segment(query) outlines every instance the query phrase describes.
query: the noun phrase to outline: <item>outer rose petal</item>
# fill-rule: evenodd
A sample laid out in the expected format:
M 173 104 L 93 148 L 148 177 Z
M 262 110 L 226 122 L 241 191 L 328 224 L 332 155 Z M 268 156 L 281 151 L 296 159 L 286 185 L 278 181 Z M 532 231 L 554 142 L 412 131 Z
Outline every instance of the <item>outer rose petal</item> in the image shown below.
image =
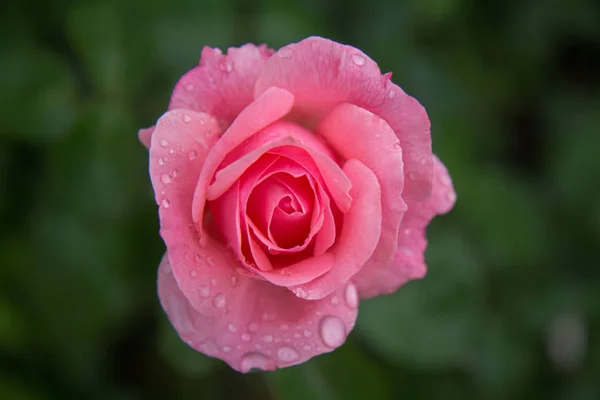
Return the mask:
M 138 138 L 143 145 L 148 149 L 149 149 L 151 140 L 152 133 L 154 132 L 155 126 L 151 126 L 153 127 L 140 129 L 138 132 Z
M 329 297 L 318 301 L 307 301 L 299 299 L 285 288 L 274 286 L 266 282 L 239 276 L 235 281 L 228 282 L 229 290 L 227 295 L 219 298 L 227 312 L 211 317 L 199 313 L 190 303 L 180 290 L 171 272 L 173 268 L 165 254 L 158 272 L 158 290 L 161 303 L 174 327 L 182 339 L 196 350 L 212 357 L 218 357 L 240 372 L 247 372 L 253 368 L 267 370 L 299 364 L 317 355 L 331 351 L 343 344 L 348 334 L 354 326 L 357 314 L 358 298 L 353 284 L 343 286 Z
M 353 279 L 357 286 L 361 298 L 368 298 L 383 294 L 392 293 L 409 280 L 422 278 L 426 272 L 426 266 L 424 262 L 424 253 L 427 244 L 426 237 L 426 228 L 429 223 L 436 215 L 445 213 L 451 210 L 456 200 L 456 195 L 449 175 L 445 167 L 438 158 L 434 156 L 434 172 L 433 189 L 431 197 L 424 201 L 409 206 L 401 225 L 398 249 L 391 265 L 386 268 L 369 265 L 362 269 Z
M 431 191 L 432 169 L 430 123 L 424 108 L 413 98 L 407 95 L 397 86 L 389 81 L 389 75 L 382 76 L 377 64 L 358 49 L 318 37 L 311 37 L 300 42 L 284 47 L 268 60 L 256 83 L 255 96 L 258 96 L 270 87 L 275 86 L 286 89 L 296 97 L 295 112 L 300 120 L 312 118 L 317 122 L 338 104 L 345 102 L 357 105 L 379 116 L 387 122 L 399 138 L 403 151 L 405 175 L 410 177 L 405 184 L 404 197 L 407 202 L 413 199 L 420 200 L 428 197 Z
M 329 272 L 305 284 L 289 287 L 297 296 L 311 300 L 320 299 L 331 294 L 340 286 L 349 281 L 363 266 L 373 253 L 380 238 L 382 217 L 380 187 L 374 174 L 366 166 L 356 159 L 349 159 L 344 166 L 344 171 L 352 183 L 351 195 L 354 199 L 351 209 L 345 214 L 340 237 L 332 249 L 324 254 L 334 253 L 335 257 L 334 264 Z
M 405 211 L 407 207 L 402 197 L 404 181 L 402 154 L 399 142 L 394 132 L 384 120 L 366 110 L 352 104 L 344 103 L 335 108 L 321 123 L 318 128 L 318 132 L 324 136 L 332 147 L 347 159 L 356 158 L 366 165 L 376 176 L 381 188 L 382 227 L 379 242 L 372 256 L 363 267 L 380 268 L 386 268 L 392 260 L 398 244 L 398 231 Z
M 257 75 L 273 52 L 264 46 L 257 47 L 251 44 L 247 44 L 239 48 L 229 48 L 227 54 L 223 55 L 221 50 L 204 47 L 201 56 L 200 65 L 187 73 L 180 79 L 175 88 L 168 109 L 188 109 L 207 113 L 212 115 L 221 123 L 222 127 L 227 127 L 247 105 L 253 101 L 253 91 Z

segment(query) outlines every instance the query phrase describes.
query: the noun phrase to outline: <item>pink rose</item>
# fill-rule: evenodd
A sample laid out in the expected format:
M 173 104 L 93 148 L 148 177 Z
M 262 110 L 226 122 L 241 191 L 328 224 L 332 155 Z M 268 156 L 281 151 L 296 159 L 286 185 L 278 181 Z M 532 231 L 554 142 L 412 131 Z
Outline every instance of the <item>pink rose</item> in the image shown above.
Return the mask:
M 198 351 L 223 360 L 236 370 L 246 372 L 253 368 L 268 370 L 297 364 L 342 345 L 355 324 L 359 299 L 392 292 L 408 281 L 424 277 L 425 228 L 434 215 L 450 211 L 456 198 L 448 172 L 432 152 L 429 120 L 423 107 L 391 81 L 391 73 L 382 75 L 376 63 L 358 49 L 314 36 L 274 52 L 264 46 L 247 45 L 229 49 L 225 56 L 219 49 L 204 47 L 199 65 L 183 76 L 174 88 L 168 110 L 152 128 L 140 130 L 139 138 L 149 149 L 151 178 L 159 208 L 161 234 L 167 248 L 158 273 L 158 290 L 161 303 L 181 338 Z

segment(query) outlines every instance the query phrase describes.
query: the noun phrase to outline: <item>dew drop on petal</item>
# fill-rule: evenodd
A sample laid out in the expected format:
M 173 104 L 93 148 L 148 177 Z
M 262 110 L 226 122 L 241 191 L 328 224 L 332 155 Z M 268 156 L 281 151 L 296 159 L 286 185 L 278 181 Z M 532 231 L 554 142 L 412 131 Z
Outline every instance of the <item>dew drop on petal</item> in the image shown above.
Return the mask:
M 196 151 L 194 150 L 192 150 L 188 152 L 188 158 L 191 162 L 192 161 L 196 159 L 197 159 L 198 155 Z
M 208 297 L 210 293 L 210 289 L 206 286 L 204 285 L 202 285 L 198 287 L 198 292 L 201 297 Z
M 331 299 L 331 304 L 334 305 L 338 305 L 340 302 L 338 297 L 337 296 L 333 296 Z
M 169 200 L 167 199 L 163 199 L 161 202 L 162 207 L 166 208 L 165 209 L 170 207 L 170 203 L 171 204 Z
M 352 60 L 354 64 L 358 66 L 362 66 L 366 63 L 366 59 L 362 56 L 358 54 L 353 54 L 351 57 Z
M 348 306 L 349 307 L 353 309 L 357 308 L 359 300 L 358 299 L 358 295 L 356 287 L 354 284 L 349 284 L 346 289 L 345 292 L 345 299 Z
M 298 359 L 299 355 L 296 350 L 288 346 L 284 346 L 284 347 L 279 348 L 277 352 L 277 355 L 280 360 L 284 362 L 292 362 Z
M 388 92 L 388 97 L 390 98 L 394 98 L 396 95 L 396 91 L 395 93 L 394 89 L 390 89 L 389 94 Z
M 187 114 L 184 114 L 182 118 L 184 123 L 189 123 L 191 121 L 191 117 Z
M 231 351 L 231 347 L 229 346 L 223 346 L 222 349 L 223 352 L 227 353 Z
M 165 139 L 161 139 L 159 142 L 160 146 L 164 148 L 168 146 L 168 141 Z
M 245 342 L 249 342 L 251 340 L 251 336 L 247 333 L 243 333 L 241 336 L 241 340 Z
M 312 348 L 312 346 L 308 344 L 307 344 L 303 346 L 303 349 L 306 351 L 310 351 Z
M 271 369 L 270 363 L 270 359 L 265 355 L 261 353 L 257 352 L 252 352 L 245 354 L 242 358 L 241 362 L 240 367 L 241 372 L 246 373 L 255 368 L 263 370 Z
M 165 164 L 165 160 L 163 158 L 159 158 L 158 160 L 158 164 L 161 165 L 161 166 Z
M 230 323 L 228 326 L 228 330 L 233 333 L 234 333 L 238 330 L 237 329 L 233 323 Z
M 190 276 L 191 278 L 195 278 L 197 275 L 197 271 L 196 269 L 192 269 L 191 271 L 190 269 Z
M 312 336 L 312 332 L 309 330 L 305 330 L 304 332 L 304 336 L 308 338 Z
M 192 84 L 187 84 L 189 85 L 185 85 L 187 86 L 185 87 L 188 92 L 192 92 L 194 89 L 194 85 Z
M 172 180 L 170 175 L 166 173 L 161 175 L 161 182 L 165 184 L 167 184 L 171 183 Z
M 226 299 L 224 295 L 219 293 L 215 295 L 213 299 L 213 305 L 217 308 L 224 308 L 226 304 Z
M 273 339 L 272 335 L 268 335 L 268 334 L 263 336 L 263 340 L 268 343 L 272 342 L 273 340 Z
M 322 340 L 325 345 L 331 348 L 336 348 L 340 346 L 345 341 L 346 335 L 346 331 L 345 326 L 343 322 L 340 318 L 333 316 L 326 316 L 321 320 L 320 327 L 320 335 Z
M 413 180 L 417 179 L 418 175 L 415 171 L 411 171 L 409 174 L 409 178 Z

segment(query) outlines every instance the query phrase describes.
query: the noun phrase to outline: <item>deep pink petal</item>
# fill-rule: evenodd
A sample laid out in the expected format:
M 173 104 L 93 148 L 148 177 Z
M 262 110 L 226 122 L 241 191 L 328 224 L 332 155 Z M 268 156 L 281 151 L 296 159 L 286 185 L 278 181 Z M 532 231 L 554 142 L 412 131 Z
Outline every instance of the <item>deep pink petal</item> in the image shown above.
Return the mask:
M 401 222 L 407 206 L 402 197 L 404 182 L 402 151 L 397 137 L 387 123 L 379 117 L 364 109 L 348 103 L 343 103 L 335 108 L 319 125 L 318 131 L 338 153 L 347 159 L 357 158 L 370 169 L 376 176 L 381 188 L 382 225 L 380 239 L 374 252 L 363 268 L 386 268 L 393 259 L 398 245 L 398 234 Z
M 138 132 L 138 138 L 141 143 L 148 149 L 149 149 L 151 140 L 152 133 L 154 132 L 155 126 L 151 126 L 153 127 L 140 129 Z
M 219 49 L 205 47 L 202 51 L 200 65 L 191 70 L 182 77 L 175 87 L 170 102 L 169 109 L 188 109 L 207 113 L 213 115 L 221 124 L 223 128 L 227 127 L 247 105 L 253 101 L 253 91 L 256 79 L 259 73 L 272 53 L 264 46 L 257 47 L 251 44 L 247 44 L 239 48 L 230 48 L 224 56 Z
M 363 266 L 366 261 L 370 258 L 378 243 L 381 231 L 382 214 L 381 203 L 381 191 L 375 175 L 366 166 L 356 159 L 349 159 L 344 166 L 344 171 L 352 183 L 351 195 L 354 199 L 350 211 L 344 215 L 344 221 L 340 236 L 334 247 L 328 251 L 335 255 L 335 263 L 328 273 L 306 284 L 289 288 L 299 297 L 309 299 L 320 299 L 330 294 L 350 280 Z
M 235 370 L 246 372 L 253 368 L 268 370 L 299 364 L 317 355 L 332 351 L 343 344 L 349 332 L 353 329 L 357 314 L 358 300 L 355 287 L 351 284 L 341 287 L 329 297 L 316 301 L 307 301 L 299 299 L 286 289 L 269 283 L 239 276 L 234 280 L 226 282 L 229 287 L 227 292 L 218 297 L 213 296 L 217 289 L 211 286 L 207 298 L 213 297 L 224 312 L 209 316 L 195 309 L 180 289 L 172 273 L 173 268 L 165 254 L 158 273 L 158 291 L 161 304 L 182 340 L 198 351 L 223 360 Z
M 443 214 L 451 210 L 456 200 L 456 195 L 449 175 L 445 167 L 438 158 L 434 156 L 434 172 L 433 189 L 431 197 L 422 202 L 409 206 L 401 225 L 398 248 L 393 262 L 386 268 L 377 268 L 373 265 L 363 268 L 353 279 L 358 288 L 361 298 L 368 298 L 383 294 L 392 293 L 409 280 L 422 278 L 426 272 L 426 266 L 424 260 L 424 253 L 427 245 L 426 236 L 426 228 L 432 218 L 439 214 Z
M 394 131 L 398 137 L 402 146 L 405 176 L 410 177 L 405 184 L 404 197 L 407 201 L 423 199 L 429 196 L 431 189 L 432 169 L 430 123 L 424 108 L 413 98 L 407 95 L 386 76 L 382 76 L 377 64 L 358 49 L 318 37 L 311 37 L 300 42 L 284 47 L 268 60 L 256 83 L 255 96 L 259 95 L 272 86 L 282 87 L 295 95 L 296 101 L 293 114 L 299 120 L 309 124 L 315 124 L 339 104 L 346 102 L 360 106 L 384 119 Z
M 252 135 L 287 114 L 293 106 L 294 98 L 289 92 L 276 88 L 271 88 L 258 98 L 241 112 L 229 128 L 211 149 L 200 175 L 196 189 L 193 196 L 192 214 L 196 223 L 202 221 L 206 199 L 206 192 L 211 179 L 226 155 Z

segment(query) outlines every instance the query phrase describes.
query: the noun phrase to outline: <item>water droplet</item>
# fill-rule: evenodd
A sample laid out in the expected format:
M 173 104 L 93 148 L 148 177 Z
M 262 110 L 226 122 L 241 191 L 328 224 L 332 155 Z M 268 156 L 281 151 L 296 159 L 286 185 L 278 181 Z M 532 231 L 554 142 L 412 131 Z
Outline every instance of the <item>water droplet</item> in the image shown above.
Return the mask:
M 417 179 L 418 175 L 415 171 L 411 171 L 409 174 L 409 178 L 413 180 Z
M 304 336 L 308 338 L 312 336 L 312 332 L 309 330 L 305 330 L 304 332 Z
M 231 347 L 227 346 L 223 346 L 222 349 L 223 352 L 227 353 L 231 351 Z
M 240 364 L 240 368 L 241 372 L 246 373 L 252 369 L 257 368 L 263 370 L 268 370 L 273 368 L 271 360 L 265 355 L 261 353 L 257 352 L 250 352 L 243 356 Z
M 201 264 L 202 258 L 203 257 L 199 254 L 197 252 L 194 256 L 194 260 L 196 264 Z
M 334 305 L 338 305 L 340 302 L 338 297 L 337 296 L 333 296 L 331 299 L 331 304 Z
M 299 287 L 293 290 L 293 291 L 296 296 L 302 299 L 304 299 L 308 297 L 308 294 L 305 289 Z
M 366 59 L 362 56 L 358 54 L 353 54 L 351 57 L 352 60 L 354 64 L 355 64 L 358 66 L 362 66 L 366 63 Z
M 354 284 L 349 284 L 346 289 L 345 292 L 345 299 L 348 306 L 348 307 L 353 308 L 353 309 L 358 307 L 358 295 L 356 287 Z
M 192 84 L 188 84 L 187 86 L 186 84 L 186 89 L 188 92 L 192 92 L 194 89 L 194 85 Z
M 169 149 L 169 154 L 174 154 L 175 152 L 176 151 L 172 148 Z
M 389 94 L 388 92 L 388 97 L 390 98 L 394 98 L 396 95 L 396 91 L 395 93 L 394 89 L 390 89 Z
M 178 176 L 179 171 L 176 169 L 172 172 L 172 177 L 175 178 Z
M 440 183 L 445 186 L 450 186 L 451 184 L 451 180 L 448 175 L 444 174 L 442 174 L 439 178 Z
M 159 158 L 158 160 L 158 164 L 161 165 L 161 166 L 165 164 L 165 160 L 163 158 Z
M 170 175 L 166 173 L 161 175 L 161 179 L 162 183 L 167 184 L 171 183 L 172 180 Z
M 276 318 L 276 314 L 272 313 L 265 312 L 264 314 L 263 312 L 262 319 L 264 321 L 271 322 L 275 320 Z
M 221 71 L 226 72 L 231 72 L 232 68 L 232 64 L 228 60 L 224 60 L 223 62 L 219 64 L 219 67 Z
M 237 329 L 233 323 L 230 323 L 228 326 L 228 330 L 233 333 L 237 332 Z
M 456 199 L 456 193 L 454 191 L 450 191 L 446 194 L 446 198 L 448 202 L 452 202 L 453 203 Z
M 288 47 L 284 47 L 280 49 L 279 50 L 277 53 L 279 57 L 284 58 L 290 58 L 292 55 L 292 49 Z
M 243 333 L 241 336 L 241 340 L 245 342 L 249 342 L 251 340 L 251 336 L 247 333 Z
M 190 272 L 190 276 L 191 278 L 195 278 L 197 275 L 197 271 L 196 269 L 192 269 Z
M 220 294 L 216 294 L 213 299 L 213 305 L 218 308 L 224 308 L 226 304 L 226 299 L 224 295 L 219 293 Z
M 393 146 L 396 149 L 401 149 L 401 145 L 399 141 L 396 141 Z
M 264 341 L 268 343 L 272 342 L 273 340 L 273 339 L 272 335 L 265 335 L 263 338 Z
M 203 285 L 202 285 L 198 287 L 198 292 L 201 297 L 208 297 L 209 293 L 210 295 L 210 290 L 207 286 Z
M 168 146 L 168 141 L 164 139 L 161 139 L 159 142 L 160 146 L 164 148 Z
M 204 352 L 209 355 L 214 355 L 218 353 L 218 349 L 216 345 L 212 339 L 208 339 L 202 343 L 200 348 Z
M 198 155 L 196 151 L 194 150 L 192 150 L 188 152 L 188 158 L 191 162 L 192 161 L 196 159 L 197 159 Z
M 312 348 L 312 346 L 308 344 L 307 344 L 303 346 L 303 349 L 306 351 L 310 351 Z
M 422 158 L 420 161 L 421 164 L 423 165 L 427 164 L 428 159 L 426 158 Z
M 211 257 L 210 256 L 206 258 L 206 261 L 207 265 L 212 266 L 216 265 L 215 264 L 215 260 Z
M 217 282 L 216 278 L 212 278 L 210 282 L 211 284 L 211 286 L 215 287 L 217 283 Z
M 161 202 L 162 207 L 166 208 L 165 209 L 170 207 L 170 203 L 171 204 L 169 200 L 167 199 L 163 199 Z
M 335 348 L 340 346 L 345 340 L 346 336 L 346 330 L 345 326 L 343 322 L 340 318 L 333 316 L 326 316 L 321 320 L 320 327 L 320 335 L 323 342 L 327 346 L 331 348 Z
M 230 279 L 230 280 L 232 287 L 235 287 L 236 286 L 238 282 L 238 278 L 236 276 L 232 276 Z
M 207 237 L 205 236 L 200 236 L 199 241 L 198 239 L 199 246 L 203 248 L 207 247 L 208 241 Z
M 413 254 L 412 250 L 411 250 L 408 248 L 402 247 L 398 249 L 398 250 L 407 256 L 412 256 Z
M 254 323 L 251 323 L 248 327 L 248 331 L 252 333 L 253 333 L 257 332 L 258 328 L 258 324 Z
M 407 237 L 408 236 L 412 234 L 412 229 L 408 228 L 407 227 L 404 231 L 404 233 Z
M 280 360 L 284 362 L 292 362 L 298 359 L 299 355 L 296 350 L 288 346 L 284 346 L 284 347 L 279 348 L 277 352 L 277 355 Z
M 286 324 L 281 324 L 280 326 L 280 330 L 283 331 L 287 331 L 289 328 L 290 327 Z

